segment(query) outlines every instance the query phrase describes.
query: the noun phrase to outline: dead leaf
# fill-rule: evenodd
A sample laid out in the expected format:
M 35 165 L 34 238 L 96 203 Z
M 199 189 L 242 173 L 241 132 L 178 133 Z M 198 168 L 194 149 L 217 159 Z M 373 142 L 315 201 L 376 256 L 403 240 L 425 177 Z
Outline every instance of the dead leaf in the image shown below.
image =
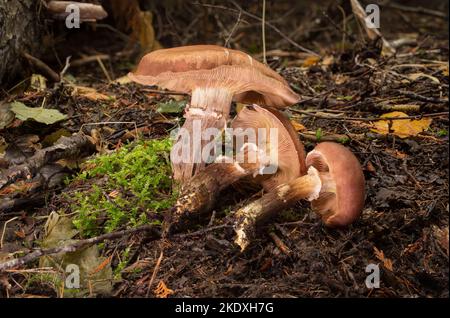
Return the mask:
M 110 96 L 99 92 L 95 89 L 90 87 L 79 86 L 75 86 L 73 91 L 72 92 L 72 96 L 81 96 L 93 101 L 104 100 L 110 100 L 114 99 L 114 96 Z
M 106 259 L 100 255 L 99 247 L 96 244 L 89 247 L 60 255 L 48 256 L 44 256 L 40 258 L 39 267 L 51 267 L 64 270 L 69 264 L 78 266 L 80 278 L 80 288 L 76 289 L 62 289 L 61 294 L 65 297 L 80 297 L 88 295 L 110 295 L 112 291 L 112 279 L 113 275 L 110 260 Z M 50 248 L 62 246 L 77 242 L 74 238 L 78 232 L 75 228 L 71 219 L 66 216 L 58 214 L 57 212 L 52 212 L 49 216 L 47 221 L 44 227 L 45 231 L 45 235 L 42 241 L 42 246 L 46 248 Z
M 398 149 L 385 148 L 385 152 L 399 159 L 403 159 L 407 157 L 407 154 L 404 153 L 397 150 Z
M 440 83 L 439 79 L 433 76 L 423 73 L 411 73 L 413 74 L 408 74 L 408 78 L 413 81 L 415 81 L 422 77 L 424 77 L 430 79 L 434 82 L 438 84 L 440 84 Z
M 156 295 L 157 298 L 166 298 L 170 295 L 174 293 L 174 291 L 168 288 L 165 283 L 161 280 L 160 281 L 157 286 L 157 287 L 154 291 Z
M 26 235 L 23 229 L 21 229 L 19 230 L 14 232 L 16 236 L 22 239 L 25 238 Z
M 369 161 L 368 161 L 366 166 L 366 170 L 373 173 L 376 173 L 376 170 L 372 163 Z
M 331 55 L 329 56 L 324 57 L 322 62 L 321 64 L 325 66 L 329 66 L 333 64 L 334 64 L 335 61 L 334 56 Z
M 448 226 L 442 229 L 434 225 L 432 227 L 433 234 L 435 238 L 439 244 L 445 251 L 448 257 L 449 253 L 449 230 Z
M 424 131 L 428 129 L 432 121 L 432 118 L 423 118 L 419 120 L 401 119 L 403 120 L 381 120 L 373 123 L 371 131 L 381 134 L 385 135 L 391 133 L 402 138 L 405 138 L 411 136 L 415 136 Z M 392 112 L 381 115 L 380 118 L 386 118 L 405 117 L 409 116 L 405 113 L 401 112 Z
M 296 122 L 298 121 L 292 120 L 290 121 L 292 125 L 297 132 L 306 130 L 306 127 L 300 123 Z
M 386 258 L 383 251 L 382 250 L 378 250 L 374 245 L 374 253 L 376 258 L 383 263 L 383 266 L 390 271 L 393 271 L 393 266 L 392 261 L 388 258 Z
M 47 86 L 46 84 L 47 80 L 45 77 L 39 74 L 32 74 L 30 81 L 30 88 L 33 90 L 40 92 L 42 92 L 46 90 Z
M 108 195 L 109 197 L 114 198 L 118 197 L 120 193 L 118 190 L 115 190 L 111 191 Z
M 39 122 L 49 125 L 65 119 L 68 117 L 55 109 L 48 109 L 41 107 L 28 107 L 24 104 L 20 102 L 14 102 L 10 104 L 10 110 L 15 114 L 16 118 L 24 121 L 28 119 L 32 119 Z
M 334 80 L 337 85 L 341 85 L 346 83 L 349 79 L 349 77 L 345 75 L 339 74 L 337 74 L 334 79 Z
M 303 67 L 310 67 L 317 64 L 320 60 L 320 58 L 316 56 L 311 56 L 307 58 L 306 58 L 303 63 Z
M 111 263 L 113 256 L 113 254 L 112 254 L 102 262 L 91 272 L 90 271 L 90 275 L 96 274 L 97 273 L 104 269 L 107 265 Z
M 12 184 L 0 190 L 0 196 L 8 195 L 14 193 L 27 193 L 33 186 L 37 184 L 37 182 L 31 182 L 19 181 L 14 184 Z

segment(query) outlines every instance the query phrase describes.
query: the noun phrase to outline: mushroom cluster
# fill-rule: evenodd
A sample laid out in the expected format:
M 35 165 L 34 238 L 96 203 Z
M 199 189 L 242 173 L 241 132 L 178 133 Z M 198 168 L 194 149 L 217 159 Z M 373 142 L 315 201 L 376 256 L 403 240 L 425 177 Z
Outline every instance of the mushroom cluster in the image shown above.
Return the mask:
M 203 138 L 199 144 L 192 138 L 195 124 L 199 125 L 202 132 L 209 128 L 216 128 L 222 130 L 226 127 L 232 101 L 248 104 L 255 103 L 259 105 L 281 108 L 294 104 L 299 100 L 299 96 L 291 90 L 286 81 L 277 73 L 268 67 L 254 59 L 246 53 L 213 45 L 195 45 L 174 48 L 157 50 L 146 55 L 142 58 L 135 73 L 129 73 L 128 77 L 135 82 L 145 85 L 154 85 L 167 89 L 191 94 L 191 99 L 184 116 L 186 119 L 181 130 L 187 134 L 180 133 L 177 138 L 177 142 L 171 153 L 171 158 L 175 180 L 183 182 L 188 180 L 205 166 L 208 160 L 202 157 L 202 148 L 215 137 Z M 189 157 L 180 159 L 179 150 L 187 145 L 190 147 Z
M 364 177 L 360 164 L 352 152 L 340 144 L 328 142 L 319 143 L 310 153 L 306 154 L 295 130 L 290 122 L 280 110 L 299 101 L 299 96 L 292 91 L 286 81 L 276 72 L 242 52 L 211 45 L 195 45 L 155 51 L 143 57 L 135 72 L 128 75 L 132 80 L 145 85 L 154 85 L 164 88 L 191 94 L 191 100 L 185 111 L 184 133 L 179 133 L 171 154 L 174 178 L 181 182 L 181 191 L 178 201 L 164 223 L 164 234 L 169 233 L 197 215 L 211 211 L 220 192 L 239 180 L 246 178 L 262 186 L 265 192 L 263 196 L 240 209 L 233 214 L 236 243 L 244 250 L 250 242 L 258 223 L 303 199 L 310 201 L 312 209 L 321 217 L 325 225 L 331 227 L 347 226 L 357 219 L 363 208 L 365 196 Z M 205 145 L 212 141 L 207 138 L 197 142 L 192 138 L 195 126 L 199 125 L 202 132 L 210 128 L 226 130 L 232 101 L 249 104 L 239 112 L 230 125 L 234 133 L 233 137 L 242 143 L 236 143 L 233 156 L 216 156 L 214 162 L 207 165 L 203 152 Z M 180 156 L 177 152 L 187 144 L 190 150 L 188 160 L 177 160 Z M 245 137 L 249 129 L 254 131 L 257 142 Z

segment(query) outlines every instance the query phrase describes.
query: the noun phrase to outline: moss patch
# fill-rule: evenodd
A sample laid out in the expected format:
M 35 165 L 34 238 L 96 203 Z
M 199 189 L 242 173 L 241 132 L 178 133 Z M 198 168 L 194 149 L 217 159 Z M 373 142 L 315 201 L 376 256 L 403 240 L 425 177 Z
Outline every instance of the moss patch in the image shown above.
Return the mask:
M 161 212 L 171 207 L 175 203 L 176 195 L 172 189 L 171 167 L 169 157 L 170 149 L 172 145 L 170 139 L 142 141 L 127 145 L 112 154 L 99 156 L 87 162 L 83 171 L 71 181 L 71 185 L 81 190 L 66 195 L 70 203 L 71 210 L 74 214 L 73 223 L 83 237 L 87 237 L 113 231 L 123 225 L 134 226 L 151 223 L 159 223 L 161 219 Z

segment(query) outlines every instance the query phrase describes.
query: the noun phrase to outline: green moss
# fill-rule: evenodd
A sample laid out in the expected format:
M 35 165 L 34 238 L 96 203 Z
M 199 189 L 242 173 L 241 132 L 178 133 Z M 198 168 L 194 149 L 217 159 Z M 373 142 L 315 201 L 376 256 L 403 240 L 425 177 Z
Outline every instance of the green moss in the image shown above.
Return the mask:
M 71 181 L 72 185 L 84 189 L 88 189 L 67 197 L 71 204 L 71 209 L 75 214 L 73 223 L 83 236 L 91 236 L 113 231 L 123 225 L 135 226 L 148 223 L 160 223 L 158 216 L 161 212 L 171 207 L 175 203 L 176 194 L 172 189 L 171 169 L 169 158 L 170 149 L 172 145 L 170 139 L 143 141 L 127 145 L 111 154 L 98 156 L 85 164 L 87 168 Z

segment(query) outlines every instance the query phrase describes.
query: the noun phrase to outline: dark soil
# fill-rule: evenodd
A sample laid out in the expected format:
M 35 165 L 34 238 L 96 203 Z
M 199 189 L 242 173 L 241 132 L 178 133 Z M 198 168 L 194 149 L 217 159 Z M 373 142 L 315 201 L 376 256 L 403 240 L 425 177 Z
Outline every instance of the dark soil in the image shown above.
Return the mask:
M 283 3 L 278 7 L 270 2 L 271 18 L 280 29 L 296 38 L 297 42 L 318 52 L 325 58 L 310 66 L 304 57 L 295 56 L 297 49 L 282 41 L 270 30 L 268 40 L 269 49 L 279 49 L 293 54 L 270 53 L 268 63 L 280 72 L 304 100 L 287 111 L 291 118 L 307 128 L 299 131 L 299 136 L 308 152 L 321 140 L 342 142 L 356 154 L 364 169 L 367 197 L 362 217 L 346 229 L 327 229 L 311 211 L 308 204 L 299 204 L 259 227 L 257 239 L 241 254 L 233 242 L 233 231 L 229 227 L 207 230 L 211 215 L 207 215 L 189 230 L 164 241 L 151 238 L 141 233 L 106 242 L 103 252 L 106 257 L 125 247 L 131 247 L 131 258 L 122 275 L 123 279 L 114 285 L 114 297 L 145 297 L 158 258 L 163 249 L 163 256 L 151 292 L 161 279 L 173 292 L 173 297 L 449 297 L 449 259 L 448 240 L 449 206 L 449 175 L 448 114 L 434 116 L 430 129 L 415 136 L 400 138 L 392 134 L 384 135 L 371 131 L 368 119 L 389 112 L 386 106 L 399 104 L 418 105 L 409 115 L 415 115 L 448 112 L 448 33 L 446 20 L 420 13 L 383 9 L 382 32 L 390 40 L 401 38 L 406 33 L 416 33 L 417 43 L 400 47 L 397 56 L 382 56 L 379 43 L 365 41 L 357 29 L 348 30 L 346 46 L 339 46 L 343 35 L 340 11 L 331 5 L 314 5 L 300 35 L 293 34 L 295 9 L 286 19 L 286 25 L 275 19 L 287 11 Z M 118 123 L 106 127 L 84 125 L 99 122 L 135 122 L 144 139 L 164 137 L 179 122 L 176 116 L 162 116 L 155 111 L 158 102 L 172 99 L 171 95 L 151 93 L 136 84 L 107 84 L 97 64 L 75 68 L 72 74 L 85 86 L 95 87 L 97 91 L 117 96 L 114 101 L 95 101 L 72 95 L 72 88 L 63 84 L 32 94 L 4 94 L 4 101 L 26 101 L 28 105 L 40 106 L 45 97 L 48 108 L 55 108 L 71 117 L 62 123 L 49 126 L 27 123 L 1 132 L 1 137 L 11 144 L 18 144 L 30 135 L 39 135 L 38 145 L 48 135 L 63 127 L 72 133 L 81 130 L 89 134 L 96 128 L 106 148 L 113 149 L 134 138 L 134 124 Z M 8 220 L 19 217 L 9 223 L 1 253 L 28 250 L 36 246 L 35 239 L 42 236 L 44 222 L 39 217 L 66 206 L 60 193 L 68 190 L 62 186 L 52 190 L 41 189 L 39 196 L 24 198 L 24 204 L 0 215 L 0 231 Z M 21 273 L 0 273 L 0 295 L 6 296 L 4 281 L 12 285 L 8 292 L 9 297 L 28 295 L 55 296 L 44 284 L 24 291 L 20 284 L 26 278 Z M 215 218 L 209 227 L 223 224 L 227 210 L 249 201 L 254 194 L 235 187 L 225 192 L 216 208 Z M 259 32 L 260 24 L 250 19 L 250 26 L 243 30 L 246 39 L 230 40 L 231 47 L 259 51 Z M 187 44 L 176 40 L 183 36 L 182 30 L 174 29 L 176 36 L 161 27 L 165 24 L 159 21 L 155 29 L 162 34 L 160 41 L 167 46 Z M 379 264 L 381 272 L 380 288 L 368 289 L 365 284 L 368 264 Z M 200 31 L 186 42 L 225 43 L 214 32 Z M 129 70 L 123 60 L 112 60 L 108 66 L 118 78 Z M 229 29 L 235 22 L 236 16 L 226 10 L 214 9 Z M 284 253 L 268 233 L 275 233 L 292 252 Z M 413 81 L 406 80 L 412 73 L 423 73 L 434 78 L 421 77 Z M 321 21 L 317 27 L 309 26 L 315 18 Z M 436 64 L 447 65 L 447 75 Z M 256 6 L 249 4 L 246 10 L 253 12 Z M 117 266 L 118 260 L 113 256 L 111 265 Z M 38 263 L 30 263 L 27 268 L 35 268 Z M 75 168 L 64 172 L 70 174 L 77 172 Z M 34 152 L 29 146 L 21 149 Z M 198 13 L 194 5 L 191 14 Z

